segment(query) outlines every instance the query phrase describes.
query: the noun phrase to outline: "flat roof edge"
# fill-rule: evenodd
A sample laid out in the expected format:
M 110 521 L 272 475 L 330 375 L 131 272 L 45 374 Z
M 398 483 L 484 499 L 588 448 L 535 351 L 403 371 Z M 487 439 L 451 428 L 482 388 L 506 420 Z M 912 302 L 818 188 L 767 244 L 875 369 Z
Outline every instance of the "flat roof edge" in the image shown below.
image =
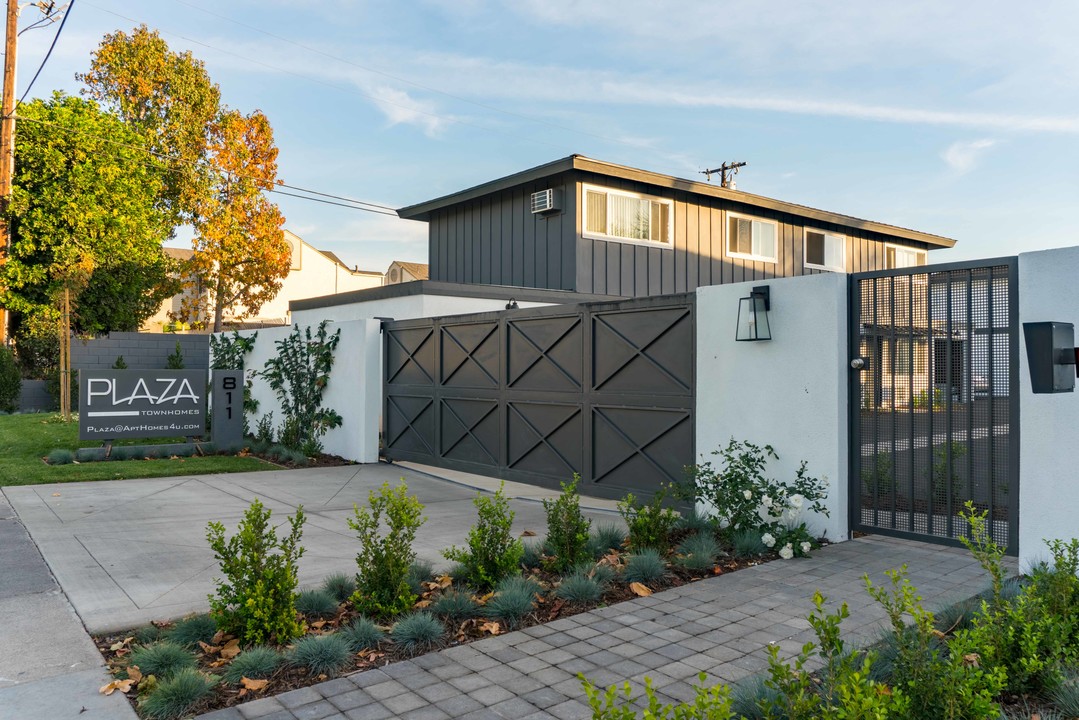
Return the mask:
M 452 283 L 427 280 L 419 280 L 376 287 L 317 297 L 289 301 L 289 312 L 305 311 L 392 298 L 419 295 L 435 295 L 532 302 L 571 303 L 618 300 L 627 299 L 622 296 L 583 293 L 561 290 L 507 286 Z

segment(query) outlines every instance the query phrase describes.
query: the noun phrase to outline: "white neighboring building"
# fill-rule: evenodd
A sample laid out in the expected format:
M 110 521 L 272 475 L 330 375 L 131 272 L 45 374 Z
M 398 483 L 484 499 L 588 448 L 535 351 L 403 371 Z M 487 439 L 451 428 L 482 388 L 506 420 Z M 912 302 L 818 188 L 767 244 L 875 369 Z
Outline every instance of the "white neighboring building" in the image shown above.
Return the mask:
M 292 262 L 290 272 L 281 282 L 281 289 L 273 300 L 263 305 L 256 314 L 240 318 L 226 309 L 224 319 L 227 324 L 264 325 L 286 325 L 290 323 L 289 305 L 290 301 L 379 287 L 384 284 L 384 275 L 380 272 L 350 268 L 331 252 L 318 250 L 290 231 L 284 229 L 284 235 L 291 247 Z M 169 312 L 179 313 L 182 298 L 192 291 L 186 290 L 164 302 L 156 315 L 146 321 L 140 329 L 144 332 L 160 332 L 170 323 Z M 164 248 L 166 253 L 180 261 L 188 260 L 194 253 L 187 249 Z

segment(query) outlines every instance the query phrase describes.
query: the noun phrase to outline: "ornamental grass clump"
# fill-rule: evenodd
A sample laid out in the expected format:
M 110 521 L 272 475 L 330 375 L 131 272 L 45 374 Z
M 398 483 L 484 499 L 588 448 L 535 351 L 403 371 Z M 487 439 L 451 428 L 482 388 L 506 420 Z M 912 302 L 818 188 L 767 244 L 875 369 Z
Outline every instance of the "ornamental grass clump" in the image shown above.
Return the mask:
M 200 642 L 210 644 L 217 631 L 217 624 L 213 617 L 207 614 L 191 616 L 178 622 L 167 632 L 167 640 L 187 648 L 193 649 L 197 648 Z
M 590 554 L 588 544 L 591 521 L 584 517 L 581 511 L 579 495 L 577 489 L 581 477 L 575 473 L 571 482 L 561 484 L 561 494 L 556 498 L 542 500 L 547 522 L 546 549 L 552 554 L 549 563 L 552 570 L 564 571 L 589 558 Z
M 75 459 L 79 463 L 96 461 L 100 457 L 104 460 L 104 455 L 100 455 L 99 448 L 80 448 L 76 450 Z
M 718 544 L 710 533 L 700 533 L 689 537 L 680 544 L 677 550 L 677 560 L 678 564 L 688 570 L 698 572 L 709 570 L 713 568 L 716 560 L 722 551 Z
M 462 564 L 466 568 L 467 582 L 478 589 L 487 590 L 493 587 L 506 576 L 517 573 L 524 550 L 520 540 L 512 536 L 511 528 L 515 513 L 509 507 L 508 501 L 503 492 L 504 486 L 503 482 L 494 495 L 489 497 L 481 493 L 473 500 L 478 516 L 477 523 L 468 531 L 466 548 L 451 547 L 443 552 L 444 557 Z
M 216 679 L 205 675 L 192 668 L 185 668 L 159 684 L 145 699 L 140 706 L 142 716 L 151 720 L 175 720 L 189 714 L 203 699 L 207 697 L 215 684 Z
M 570 574 L 576 574 L 585 575 L 594 579 L 602 586 L 609 584 L 615 577 L 617 573 L 614 567 L 604 562 L 597 563 L 587 562 L 576 565 Z
M 385 637 L 385 632 L 366 617 L 360 616 L 355 619 L 339 633 L 343 636 L 353 653 L 377 648 L 379 644 Z
M 348 641 L 339 633 L 325 635 L 310 635 L 302 638 L 296 642 L 289 654 L 288 660 L 293 666 L 305 668 L 311 676 L 317 677 L 322 675 L 333 676 L 352 664 L 353 654 Z
M 516 628 L 528 614 L 532 612 L 539 587 L 531 581 L 520 577 L 510 577 L 500 583 L 493 597 L 489 599 L 484 607 L 484 615 L 490 619 L 501 621 L 507 628 Z
M 355 591 L 356 587 L 354 578 L 344 573 L 335 573 L 325 578 L 321 586 L 323 590 L 333 597 L 338 603 L 345 602 Z
M 332 618 L 338 611 L 338 602 L 334 596 L 322 589 L 307 589 L 298 593 L 295 602 L 296 610 L 308 618 L 323 619 Z
M 46 460 L 49 465 L 64 465 L 73 463 L 75 460 L 75 456 L 72 451 L 65 449 L 54 449 L 48 453 Z
M 541 567 L 543 560 L 543 542 L 533 539 L 522 541 L 523 549 L 521 564 L 524 568 L 529 570 Z
M 438 616 L 443 617 L 452 622 L 459 622 L 477 617 L 480 613 L 480 606 L 469 592 L 451 589 L 443 593 L 431 606 L 431 610 Z
M 599 582 L 587 575 L 574 573 L 574 574 L 564 577 L 556 591 L 556 596 L 572 604 L 588 604 L 596 602 L 602 597 L 602 588 Z
M 225 681 L 231 684 L 239 684 L 244 677 L 254 680 L 271 678 L 284 660 L 283 656 L 276 650 L 270 647 L 262 646 L 254 646 L 239 654 L 226 668 L 224 674 Z
M 714 532 L 716 527 L 715 521 L 708 513 L 699 511 L 695 505 L 690 511 L 680 516 L 676 525 L 676 528 L 691 534 L 700 533 L 706 533 L 710 534 Z
M 211 611 L 220 629 L 239 638 L 243 644 L 286 644 L 303 633 L 296 616 L 295 595 L 297 584 L 298 561 L 305 551 L 300 544 L 305 517 L 302 506 L 297 507 L 295 515 L 289 519 L 290 533 L 280 540 L 270 520 L 271 512 L 256 499 L 248 509 L 240 523 L 237 534 L 226 540 L 224 526 L 216 521 L 207 525 L 207 538 L 225 578 L 216 580 L 216 593 L 209 596 Z
M 357 589 L 351 599 L 356 609 L 361 613 L 381 618 L 388 618 L 410 610 L 418 597 L 409 584 L 409 570 L 416 557 L 413 547 L 417 530 L 426 521 L 422 514 L 423 506 L 416 497 L 408 494 L 407 487 L 403 481 L 396 489 L 384 482 L 378 493 L 370 491 L 367 507 L 354 506 L 354 515 L 347 523 L 356 533 L 360 543 L 360 551 L 356 558 L 358 569 L 356 580 Z
M 394 626 L 390 634 L 391 638 L 404 653 L 411 655 L 428 651 L 436 647 L 441 643 L 445 630 L 441 622 L 433 615 L 426 611 L 420 611 L 400 619 Z
M 607 522 L 595 525 L 589 537 L 588 544 L 588 549 L 593 559 L 597 559 L 612 552 L 620 552 L 627 536 L 625 531 L 614 523 Z
M 160 680 L 166 679 L 186 668 L 194 668 L 196 664 L 195 657 L 190 652 L 180 645 L 170 641 L 162 641 L 135 649 L 130 656 L 130 664 L 138 667 L 143 675 L 154 675 Z
M 666 563 L 661 555 L 654 549 L 648 548 L 628 556 L 622 576 L 625 583 L 639 582 L 646 585 L 660 580 L 666 575 L 667 569 Z
M 757 557 L 761 556 L 767 552 L 767 548 L 762 539 L 762 534 L 753 528 L 741 528 L 730 533 L 730 539 L 735 557 L 742 559 Z
M 434 577 L 434 566 L 431 562 L 421 558 L 417 558 L 409 566 L 406 579 L 410 589 L 413 593 L 418 596 L 422 594 L 424 589 L 422 584 L 432 581 Z M 467 567 L 460 571 L 460 576 L 453 575 L 454 582 L 464 582 L 464 575 L 467 571 Z M 454 566 L 464 567 L 459 563 Z

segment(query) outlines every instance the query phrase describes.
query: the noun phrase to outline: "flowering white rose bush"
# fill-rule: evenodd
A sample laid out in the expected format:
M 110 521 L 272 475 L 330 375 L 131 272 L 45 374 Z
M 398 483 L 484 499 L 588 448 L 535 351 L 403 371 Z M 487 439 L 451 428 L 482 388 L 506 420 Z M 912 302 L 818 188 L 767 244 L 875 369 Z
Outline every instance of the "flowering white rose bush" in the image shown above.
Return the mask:
M 788 560 L 794 557 L 794 551 L 791 543 L 787 543 L 779 552 L 779 556 L 784 560 Z
M 825 480 L 809 476 L 805 462 L 801 463 L 792 482 L 781 482 L 765 476 L 767 463 L 778 456 L 770 445 L 759 446 L 746 441 L 739 442 L 732 438 L 727 447 L 713 452 L 719 458 L 715 465 L 709 461 L 690 469 L 690 480 L 677 488 L 677 494 L 685 500 L 700 502 L 711 508 L 721 527 L 729 533 L 744 529 L 758 532 L 767 547 L 779 546 L 783 557 L 787 552 L 790 557 L 807 555 L 816 544 L 803 519 L 804 514 L 811 511 L 827 517 L 828 511 L 823 502 L 826 497 Z

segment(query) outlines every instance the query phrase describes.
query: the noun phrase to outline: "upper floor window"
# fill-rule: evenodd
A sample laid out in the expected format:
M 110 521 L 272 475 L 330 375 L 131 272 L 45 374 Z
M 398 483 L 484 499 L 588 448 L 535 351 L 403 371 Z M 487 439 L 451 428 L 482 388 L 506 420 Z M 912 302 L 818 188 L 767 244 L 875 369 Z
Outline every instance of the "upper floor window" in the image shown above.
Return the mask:
M 846 240 L 845 236 L 823 231 L 806 228 L 804 239 L 804 267 L 841 272 L 845 272 L 845 252 Z
M 885 268 L 890 269 L 923 266 L 927 264 L 927 252 L 920 249 L 902 246 L 886 244 L 885 249 L 886 261 Z
M 777 247 L 778 223 L 757 218 L 728 213 L 727 256 L 773 263 L 777 262 Z
M 584 185 L 584 210 L 583 225 L 586 236 L 601 239 L 673 246 L 673 204 L 671 200 L 599 187 Z

